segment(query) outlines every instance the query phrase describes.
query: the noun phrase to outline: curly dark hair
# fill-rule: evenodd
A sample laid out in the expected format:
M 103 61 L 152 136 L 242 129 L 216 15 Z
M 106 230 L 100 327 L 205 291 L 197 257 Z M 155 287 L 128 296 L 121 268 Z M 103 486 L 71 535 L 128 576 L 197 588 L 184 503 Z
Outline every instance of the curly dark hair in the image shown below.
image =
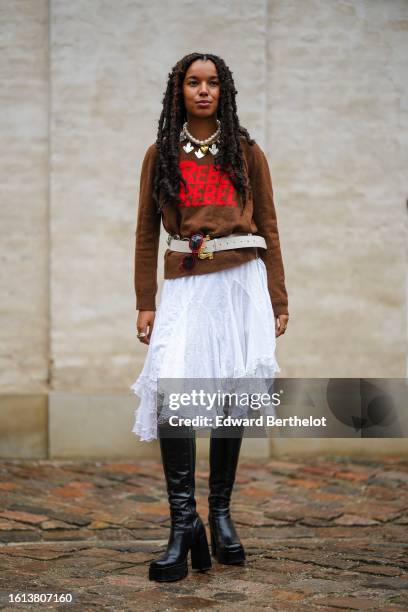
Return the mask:
M 241 126 L 238 117 L 235 97 L 237 93 L 231 71 L 222 58 L 212 54 L 195 52 L 185 56 L 177 62 L 168 76 L 167 86 L 163 99 L 163 108 L 159 119 L 156 145 L 157 151 L 153 191 L 153 198 L 159 213 L 162 207 L 159 196 L 161 191 L 165 202 L 179 204 L 180 181 L 187 186 L 179 167 L 179 142 L 181 129 L 187 118 L 183 93 L 183 83 L 187 69 L 194 60 L 210 60 L 215 64 L 220 84 L 220 95 L 217 111 L 217 117 L 221 123 L 221 134 L 218 147 L 219 151 L 215 156 L 215 164 L 220 171 L 227 172 L 231 181 L 239 195 L 243 206 L 245 208 L 249 186 L 244 170 L 243 154 L 240 141 L 243 136 L 250 145 L 256 144 L 245 128 Z

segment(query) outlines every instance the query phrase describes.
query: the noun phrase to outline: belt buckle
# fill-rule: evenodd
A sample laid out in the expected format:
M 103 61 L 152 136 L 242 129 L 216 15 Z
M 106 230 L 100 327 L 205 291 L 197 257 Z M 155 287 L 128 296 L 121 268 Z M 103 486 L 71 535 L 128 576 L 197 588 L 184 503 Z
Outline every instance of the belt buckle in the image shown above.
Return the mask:
M 210 239 L 210 235 L 208 234 L 203 238 L 203 243 L 198 252 L 198 258 L 203 259 L 213 259 L 214 255 L 214 253 L 212 252 L 208 252 L 204 249 L 206 249 L 205 241 L 211 240 Z

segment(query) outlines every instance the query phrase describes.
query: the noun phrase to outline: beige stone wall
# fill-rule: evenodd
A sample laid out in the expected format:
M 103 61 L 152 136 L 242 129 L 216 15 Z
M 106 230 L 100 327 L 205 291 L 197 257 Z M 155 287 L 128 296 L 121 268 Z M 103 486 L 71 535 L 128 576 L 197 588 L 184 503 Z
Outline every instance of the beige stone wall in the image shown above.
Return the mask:
M 48 308 L 48 288 L 49 280 L 48 261 L 49 251 L 48 226 L 48 2 L 44 0 L 1 0 L 0 5 L 0 186 L 1 233 L 0 270 L 0 389 L 4 392 L 40 392 L 47 389 L 48 366 L 48 331 L 50 322 Z
M 133 255 L 140 166 L 145 149 L 154 139 L 168 72 L 179 57 L 194 50 L 211 51 L 224 57 L 235 75 L 240 119 L 267 152 L 272 173 L 290 303 L 290 326 L 287 334 L 278 340 L 278 358 L 283 376 L 300 377 L 368 376 L 393 377 L 406 375 L 406 191 L 405 187 L 407 95 L 406 81 L 408 8 L 406 2 L 361 0 L 344 2 L 263 0 L 201 4 L 188 2 L 146 2 L 142 0 L 3 0 L 0 4 L 1 128 L 1 217 L 2 225 L 0 389 L 5 393 L 69 392 L 86 394 L 125 393 L 141 369 L 147 348 L 135 338 L 136 311 L 133 284 Z M 159 283 L 163 279 L 162 258 L 165 248 L 163 231 L 160 254 Z
M 321 0 L 303 2 L 301 12 L 297 2 L 269 1 L 267 64 L 268 111 L 266 126 L 269 156 L 275 181 L 290 300 L 291 326 L 287 337 L 279 343 L 279 352 L 287 377 L 402 377 L 406 375 L 406 356 L 407 340 L 405 306 L 406 243 L 407 89 L 406 84 L 407 56 L 408 4 L 402 1 L 378 2 L 328 2 Z

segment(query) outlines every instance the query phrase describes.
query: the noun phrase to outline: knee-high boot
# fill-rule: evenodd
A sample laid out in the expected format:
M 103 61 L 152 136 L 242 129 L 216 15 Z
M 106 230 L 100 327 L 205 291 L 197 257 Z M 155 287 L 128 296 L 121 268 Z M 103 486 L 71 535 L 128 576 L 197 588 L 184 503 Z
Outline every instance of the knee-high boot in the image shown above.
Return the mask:
M 166 550 L 162 556 L 150 564 L 149 579 L 159 581 L 174 581 L 184 578 L 188 573 L 187 557 L 190 550 L 192 568 L 203 571 L 211 568 L 211 559 L 204 524 L 196 511 L 195 492 L 195 458 L 196 452 L 194 432 L 190 432 L 190 437 L 167 437 L 175 428 L 159 426 L 159 439 L 164 473 L 166 481 L 171 521 L 170 534 Z
M 230 515 L 230 503 L 242 441 L 243 428 L 233 427 L 234 435 L 240 437 L 220 437 L 223 433 L 212 429 L 210 441 L 210 464 L 209 487 L 209 523 L 211 531 L 211 543 L 212 553 L 220 563 L 229 564 L 242 564 L 245 560 L 245 552 Z

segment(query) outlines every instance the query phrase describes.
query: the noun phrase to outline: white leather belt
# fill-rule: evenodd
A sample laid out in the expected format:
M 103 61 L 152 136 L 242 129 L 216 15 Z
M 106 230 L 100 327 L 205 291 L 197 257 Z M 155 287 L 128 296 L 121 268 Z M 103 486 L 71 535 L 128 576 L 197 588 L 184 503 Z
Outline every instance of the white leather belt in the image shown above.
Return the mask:
M 217 238 L 205 240 L 202 251 L 204 253 L 210 253 L 223 250 L 228 250 L 237 248 L 254 247 L 267 248 L 266 241 L 262 236 L 251 234 L 231 234 L 230 235 Z M 167 241 L 170 250 L 181 252 L 191 253 L 191 251 L 188 238 L 180 240 L 169 235 Z

